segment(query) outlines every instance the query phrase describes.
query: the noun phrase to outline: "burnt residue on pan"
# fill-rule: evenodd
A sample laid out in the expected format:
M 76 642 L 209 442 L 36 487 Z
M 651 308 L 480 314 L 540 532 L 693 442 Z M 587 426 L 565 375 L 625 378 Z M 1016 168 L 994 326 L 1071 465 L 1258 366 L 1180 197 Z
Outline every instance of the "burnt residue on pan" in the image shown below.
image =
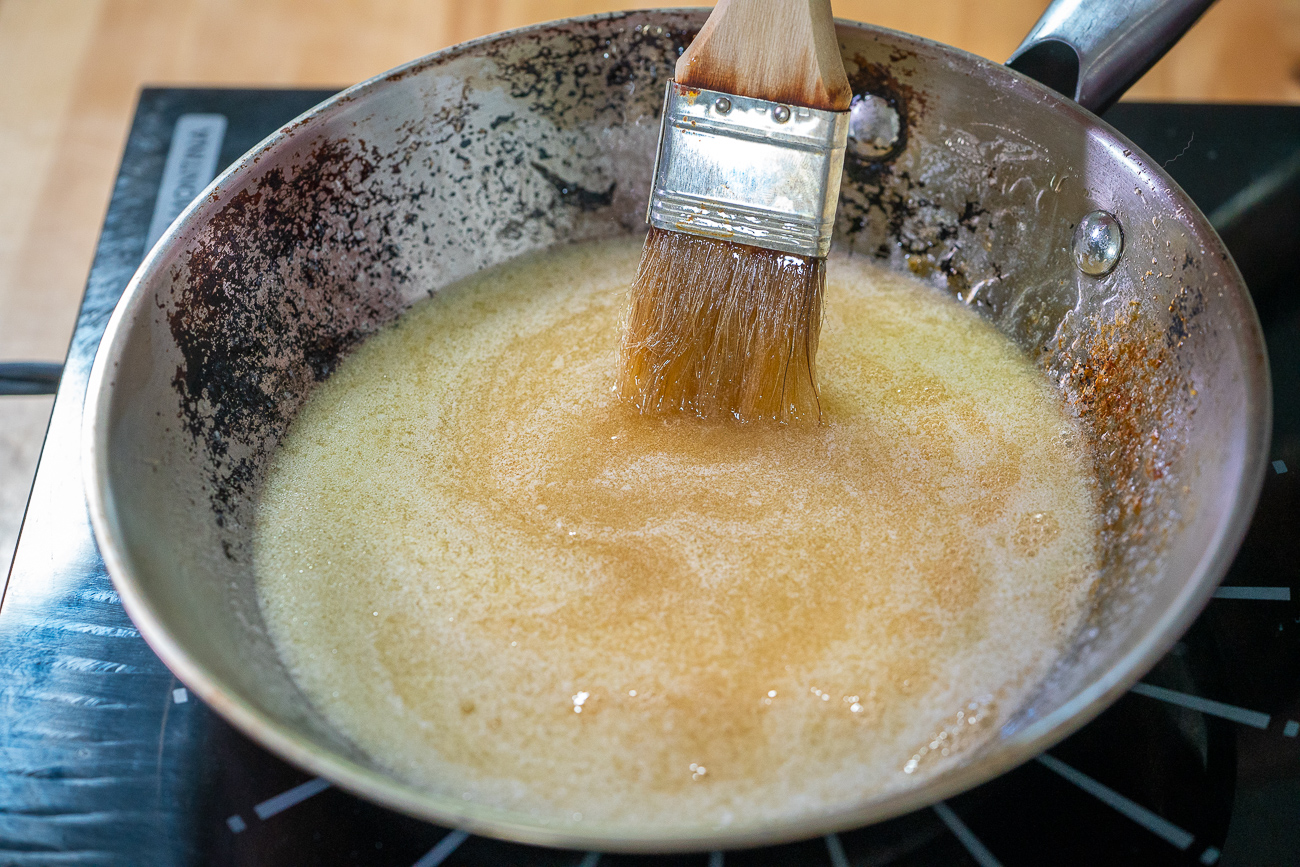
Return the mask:
M 1158 577 L 1159 553 L 1182 525 L 1195 517 L 1195 504 L 1184 499 L 1187 481 L 1196 468 L 1187 465 L 1190 427 L 1203 399 L 1197 384 L 1196 363 L 1216 336 L 1205 296 L 1204 251 L 1176 244 L 1192 242 L 1180 232 L 1171 230 L 1163 245 L 1137 234 L 1135 244 L 1149 243 L 1158 250 L 1149 267 L 1130 261 L 1128 271 L 1115 277 L 1119 298 L 1106 310 L 1063 322 L 1053 346 L 1044 347 L 1042 362 L 1086 431 L 1098 478 L 1102 520 L 1101 539 L 1106 571 L 1127 576 L 1129 584 Z M 1130 260 L 1140 259 L 1136 251 L 1129 252 Z M 1210 268 L 1211 279 L 1220 273 Z
M 924 187 L 924 182 L 916 181 L 896 163 L 915 136 L 920 114 L 925 105 L 925 95 L 900 80 L 904 72 L 893 65 L 914 58 L 896 52 L 888 61 L 871 59 L 857 53 L 845 63 L 854 100 L 866 97 L 878 97 L 898 115 L 898 138 L 885 153 L 864 157 L 851 148 L 845 152 L 844 178 L 837 218 L 840 233 L 854 243 L 869 229 L 874 240 L 871 254 L 887 260 L 895 243 L 915 248 L 916 242 L 909 243 L 903 227 L 918 214 L 915 194 Z M 918 252 L 923 252 L 931 246 L 925 243 Z
M 543 29 L 522 36 L 520 42 L 511 42 L 500 51 L 489 51 L 499 65 L 498 77 L 512 98 L 528 105 L 530 111 L 545 117 L 560 128 L 625 121 L 626 97 L 640 89 L 649 89 L 657 103 L 662 100 L 663 83 L 673 76 L 677 59 L 697 33 L 702 19 L 689 13 L 654 16 L 653 22 L 634 12 L 571 23 L 561 30 Z M 519 51 L 521 44 L 531 50 Z
M 560 177 L 539 163 L 533 161 L 531 165 L 556 189 L 562 201 L 588 211 L 611 206 L 613 195 L 618 183 L 613 181 L 604 191 L 591 190 L 574 181 L 570 181 Z
M 893 160 L 907 148 L 910 134 L 928 105 L 927 94 L 903 81 L 910 71 L 903 63 L 916 61 L 914 54 L 900 50 L 891 51 L 888 63 L 870 60 L 857 53 L 845 63 L 852 92 L 856 99 L 869 95 L 880 99 L 897 114 L 899 133 L 892 146 L 882 154 L 864 157 L 850 150 L 846 152 L 844 170 L 847 179 L 856 184 L 875 185 L 881 174 L 890 172 Z
M 997 318 L 1010 300 L 1000 287 L 1011 269 L 1011 259 L 997 242 L 1016 221 L 1021 203 L 998 192 L 1007 170 L 1004 154 L 991 151 L 988 142 L 971 143 L 970 152 L 951 158 L 951 171 L 936 172 L 936 136 L 942 122 L 930 116 L 931 96 L 916 76 L 926 61 L 913 51 L 881 45 L 872 54 L 855 53 L 846 63 L 855 99 L 875 98 L 897 115 L 898 136 L 886 152 L 863 154 L 850 147 L 846 154 L 838 222 L 840 236 L 851 249 L 892 263 Z M 1032 341 L 1044 338 L 1051 332 L 1041 328 Z
M 1109 319 L 1096 318 L 1052 362 L 1068 404 L 1083 425 L 1092 450 L 1102 508 L 1101 546 L 1105 568 L 1133 568 L 1132 555 L 1158 547 L 1180 516 L 1169 511 L 1175 498 L 1166 495 L 1167 482 L 1177 482 L 1175 475 L 1184 446 L 1187 421 L 1195 411 L 1197 394 L 1188 377 L 1188 367 L 1181 353 L 1183 342 L 1164 339 L 1171 323 L 1145 314 L 1135 302 Z M 1184 316 L 1176 319 L 1185 336 L 1198 326 Z
M 533 31 L 522 38 L 464 46 L 391 77 L 416 91 L 426 87 L 426 111 L 376 135 L 362 135 L 369 118 L 323 124 L 309 118 L 284 131 L 289 138 L 251 158 L 251 171 L 218 192 L 174 264 L 158 306 L 177 349 L 173 381 L 181 424 L 206 471 L 205 489 L 228 557 L 240 557 L 249 506 L 273 449 L 305 398 L 358 343 L 393 320 L 406 306 L 467 272 L 551 243 L 640 230 L 651 165 L 630 174 L 620 170 L 629 153 L 652 152 L 662 100 L 662 82 L 703 19 L 698 13 L 648 16 L 633 13 Z
M 210 495 L 218 524 L 222 526 L 262 468 L 258 444 L 278 439 L 304 394 L 332 372 L 340 356 L 390 318 L 399 300 L 397 288 L 410 274 L 394 248 L 391 226 L 370 216 L 374 207 L 396 206 L 373 181 L 382 157 L 360 142 L 323 141 L 287 170 L 275 166 L 217 210 L 173 273 L 172 295 L 163 306 L 181 357 L 173 378 L 184 426 L 196 442 L 202 443 L 212 470 Z

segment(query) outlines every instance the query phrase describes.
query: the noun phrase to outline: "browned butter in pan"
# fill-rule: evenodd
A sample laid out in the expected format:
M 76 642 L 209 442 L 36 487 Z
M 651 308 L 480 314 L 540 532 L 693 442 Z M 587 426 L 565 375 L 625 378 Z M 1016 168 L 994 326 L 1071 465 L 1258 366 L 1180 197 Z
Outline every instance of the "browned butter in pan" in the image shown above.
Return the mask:
M 418 305 L 356 352 L 307 404 L 280 448 L 259 505 L 255 554 L 262 608 L 280 653 L 306 695 L 336 727 L 393 773 L 430 790 L 563 823 L 691 829 L 818 813 L 916 783 L 985 743 L 1043 678 L 1081 620 L 1098 565 L 1094 484 L 1081 438 L 1050 385 L 1006 338 L 956 301 L 859 258 L 831 257 L 819 363 L 824 423 L 816 428 L 644 418 L 627 411 L 612 392 L 620 313 L 641 245 L 634 239 L 567 246 L 483 272 Z

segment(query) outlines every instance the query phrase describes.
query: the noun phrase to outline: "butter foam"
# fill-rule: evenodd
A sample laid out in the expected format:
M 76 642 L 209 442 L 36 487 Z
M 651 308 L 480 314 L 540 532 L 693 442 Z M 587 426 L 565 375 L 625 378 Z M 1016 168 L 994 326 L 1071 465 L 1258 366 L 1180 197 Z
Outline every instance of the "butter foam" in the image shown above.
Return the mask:
M 824 425 L 801 427 L 640 417 L 612 393 L 620 313 L 640 251 L 636 240 L 566 246 L 485 271 L 419 304 L 357 350 L 309 400 L 281 446 L 259 501 L 254 559 L 264 619 L 296 683 L 330 722 L 393 774 L 428 790 L 553 821 L 643 829 L 724 827 L 822 813 L 917 784 L 987 742 L 1045 675 L 1081 620 L 1098 566 L 1094 486 L 1081 437 L 1045 379 L 1004 336 L 958 303 L 908 278 L 845 255 L 831 257 L 819 360 Z

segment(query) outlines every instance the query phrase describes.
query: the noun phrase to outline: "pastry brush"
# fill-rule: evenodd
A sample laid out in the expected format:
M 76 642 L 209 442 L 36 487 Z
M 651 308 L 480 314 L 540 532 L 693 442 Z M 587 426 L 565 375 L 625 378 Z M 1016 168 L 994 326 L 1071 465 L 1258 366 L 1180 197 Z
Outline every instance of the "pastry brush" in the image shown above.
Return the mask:
M 731 416 L 741 420 L 816 421 L 821 418 L 815 366 L 825 274 L 847 136 L 851 92 L 836 39 L 829 0 L 720 0 L 696 38 L 676 63 L 675 79 L 668 82 L 647 221 L 651 225 L 629 300 L 620 355 L 619 392 L 644 413 L 686 413 L 704 417 Z

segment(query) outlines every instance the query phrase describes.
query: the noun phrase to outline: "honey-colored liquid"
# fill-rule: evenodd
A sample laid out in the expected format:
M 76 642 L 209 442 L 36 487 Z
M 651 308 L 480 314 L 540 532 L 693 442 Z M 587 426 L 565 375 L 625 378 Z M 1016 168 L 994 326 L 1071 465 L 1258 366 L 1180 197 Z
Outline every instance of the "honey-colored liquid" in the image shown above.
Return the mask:
M 259 504 L 255 554 L 264 618 L 292 675 L 328 720 L 395 774 L 435 791 L 553 821 L 641 829 L 734 827 L 822 812 L 915 784 L 987 741 L 1043 677 L 1080 620 L 1097 567 L 1095 504 L 1085 450 L 1052 389 L 1010 342 L 962 306 L 924 286 L 856 259 L 830 258 L 821 353 L 821 426 L 644 417 L 620 401 L 613 385 L 619 318 L 641 245 L 630 240 L 570 246 L 488 270 L 418 305 L 356 352 L 306 405 L 282 445 Z

